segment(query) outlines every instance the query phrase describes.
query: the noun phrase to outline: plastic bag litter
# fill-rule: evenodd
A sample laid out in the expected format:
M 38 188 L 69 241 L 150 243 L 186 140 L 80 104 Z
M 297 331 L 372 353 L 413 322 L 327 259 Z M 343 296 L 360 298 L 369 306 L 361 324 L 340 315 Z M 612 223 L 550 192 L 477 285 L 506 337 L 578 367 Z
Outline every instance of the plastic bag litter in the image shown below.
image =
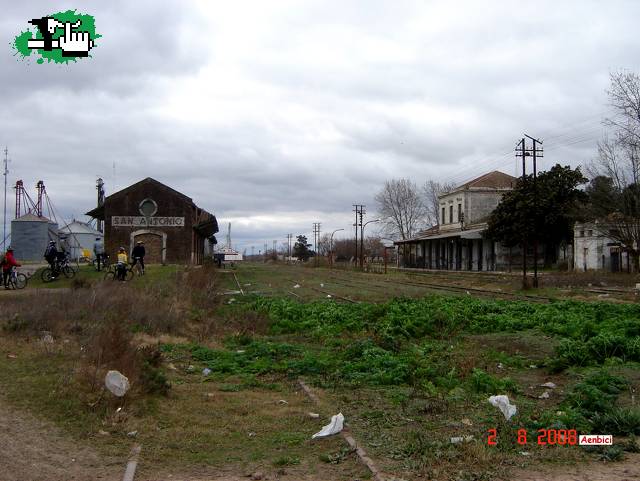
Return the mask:
M 551 396 L 550 395 L 548 391 L 544 391 L 540 396 L 537 397 L 540 399 L 547 399 Z
M 546 382 L 548 383 L 541 384 L 540 387 L 551 388 L 549 389 L 554 389 L 558 386 L 555 383 L 551 382 Z
M 507 421 L 511 419 L 517 412 L 516 406 L 510 403 L 508 396 L 504 395 L 498 395 L 496 396 L 492 396 L 488 399 L 489 403 L 500 410 L 504 416 Z
M 117 371 L 111 370 L 106 374 L 105 379 L 105 387 L 113 394 L 118 397 L 124 396 L 130 387 L 128 378 Z
M 338 433 L 342 431 L 344 422 L 344 417 L 342 413 L 338 413 L 337 415 L 332 416 L 331 420 L 329 424 L 324 426 L 320 431 L 312 435 L 312 439 L 320 437 L 325 437 L 333 435 Z
M 210 374 L 211 374 L 212 370 L 209 368 L 204 368 L 202 371 L 202 375 L 207 376 Z
M 301 285 L 297 284 L 292 287 L 295 289 L 300 288 L 300 286 Z

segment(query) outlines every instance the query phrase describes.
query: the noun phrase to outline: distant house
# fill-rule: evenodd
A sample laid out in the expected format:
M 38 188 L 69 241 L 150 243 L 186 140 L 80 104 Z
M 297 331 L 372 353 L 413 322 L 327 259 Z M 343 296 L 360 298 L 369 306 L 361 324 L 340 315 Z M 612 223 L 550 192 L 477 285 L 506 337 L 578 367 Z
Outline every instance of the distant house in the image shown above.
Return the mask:
M 499 171 L 492 171 L 459 186 L 450 191 L 439 196 L 439 224 L 420 233 L 413 238 L 394 242 L 398 249 L 400 267 L 452 270 L 487 271 L 506 270 L 518 260 L 513 256 L 520 256 L 520 248 L 508 249 L 491 240 L 483 238 L 482 234 L 486 228 L 488 218 L 500 202 L 503 195 L 515 187 L 517 178 Z
M 608 236 L 612 227 L 597 221 L 593 222 L 581 223 L 576 223 L 574 227 L 574 270 L 579 271 L 584 271 L 595 270 L 614 272 L 632 272 L 634 268 L 632 258 L 622 244 Z

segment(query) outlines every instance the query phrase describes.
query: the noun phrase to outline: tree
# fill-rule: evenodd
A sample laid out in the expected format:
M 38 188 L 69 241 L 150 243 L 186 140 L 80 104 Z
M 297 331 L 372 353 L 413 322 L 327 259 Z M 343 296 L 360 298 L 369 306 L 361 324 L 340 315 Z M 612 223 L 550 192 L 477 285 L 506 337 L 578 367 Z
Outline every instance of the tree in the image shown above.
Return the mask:
M 439 225 L 439 213 L 440 207 L 439 196 L 444 193 L 452 190 L 455 188 L 455 184 L 450 182 L 442 183 L 431 180 L 425 182 L 422 188 L 425 199 L 424 203 L 426 212 L 426 224 L 429 226 Z
M 615 181 L 611 177 L 603 176 L 597 176 L 592 178 L 585 190 L 587 198 L 585 206 L 585 217 L 591 220 L 603 220 L 610 214 L 615 211 L 617 206 L 619 206 L 622 199 L 620 189 Z
M 510 247 L 518 245 L 522 246 L 525 240 L 530 243 L 535 240 L 545 245 L 545 266 L 555 262 L 556 247 L 573 239 L 573 224 L 581 217 L 581 208 L 586 200 L 586 194 L 577 187 L 587 181 L 578 167 L 574 170 L 567 166 L 563 167 L 557 164 L 548 171 L 539 173 L 537 177 L 537 208 L 534 201 L 536 197 L 532 175 L 527 176 L 525 182 L 520 179 L 513 190 L 505 194 L 495 210 L 491 214 L 485 236 L 494 240 L 502 242 L 505 246 Z
M 379 212 L 382 218 L 383 229 L 388 236 L 403 239 L 411 238 L 423 225 L 426 212 L 425 206 L 419 194 L 418 189 L 415 183 L 408 179 L 393 179 L 386 182 L 383 188 L 375 197 Z
M 628 184 L 638 183 L 640 172 L 640 153 L 636 144 L 627 144 L 623 137 L 619 135 L 613 139 L 606 135 L 603 139 L 598 142 L 598 156 L 587 167 L 587 174 L 592 178 L 602 176 L 611 178 L 616 188 L 622 191 Z
M 296 242 L 293 248 L 293 256 L 297 258 L 301 261 L 305 262 L 314 255 L 314 251 L 310 250 L 311 244 L 308 243 L 306 236 L 302 235 L 298 235 L 296 238 Z

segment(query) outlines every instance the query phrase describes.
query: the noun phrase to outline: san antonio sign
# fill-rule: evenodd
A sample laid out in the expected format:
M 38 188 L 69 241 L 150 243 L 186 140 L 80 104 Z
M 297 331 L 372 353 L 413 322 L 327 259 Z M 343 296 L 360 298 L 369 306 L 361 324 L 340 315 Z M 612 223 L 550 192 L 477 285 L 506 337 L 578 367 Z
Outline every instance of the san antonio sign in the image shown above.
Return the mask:
M 133 216 L 112 216 L 112 226 L 117 227 L 184 227 L 185 223 L 185 217 L 155 217 Z

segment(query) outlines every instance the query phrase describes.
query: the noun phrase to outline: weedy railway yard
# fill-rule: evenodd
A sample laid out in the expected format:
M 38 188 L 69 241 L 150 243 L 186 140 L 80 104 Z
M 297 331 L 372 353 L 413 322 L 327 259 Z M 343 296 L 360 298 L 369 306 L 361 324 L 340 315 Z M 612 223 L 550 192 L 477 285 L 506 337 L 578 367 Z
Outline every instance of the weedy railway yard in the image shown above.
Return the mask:
M 518 275 L 391 271 L 385 275 L 277 264 L 247 263 L 232 269 L 150 266 L 146 276 L 121 285 L 106 282 L 86 269 L 73 281 L 60 282 L 43 302 L 37 282 L 18 295 L 3 296 L 0 372 L 1 401 L 7 408 L 3 422 L 20 421 L 12 431 L 14 446 L 42 446 L 41 451 L 69 452 L 75 445 L 82 460 L 73 461 L 75 479 L 121 479 L 132 445 L 142 445 L 135 479 L 289 479 L 293 480 L 412 479 L 458 480 L 509 479 L 634 479 L 640 476 L 637 436 L 640 432 L 637 390 L 640 383 L 640 309 L 631 276 L 622 275 L 596 280 L 586 275 L 542 274 L 540 290 L 521 291 Z M 30 479 L 61 479 L 62 455 L 34 456 L 32 466 L 0 457 L 8 472 Z M 555 433 L 574 431 L 578 434 L 613 434 L 614 446 L 582 447 L 557 440 Z M 124 398 L 116 398 L 103 388 L 104 373 L 115 368 L 130 378 L 131 389 Z M 313 435 L 339 411 L 346 417 L 345 435 L 312 440 Z M 518 411 L 509 422 L 487 399 L 493 395 L 507 395 Z

